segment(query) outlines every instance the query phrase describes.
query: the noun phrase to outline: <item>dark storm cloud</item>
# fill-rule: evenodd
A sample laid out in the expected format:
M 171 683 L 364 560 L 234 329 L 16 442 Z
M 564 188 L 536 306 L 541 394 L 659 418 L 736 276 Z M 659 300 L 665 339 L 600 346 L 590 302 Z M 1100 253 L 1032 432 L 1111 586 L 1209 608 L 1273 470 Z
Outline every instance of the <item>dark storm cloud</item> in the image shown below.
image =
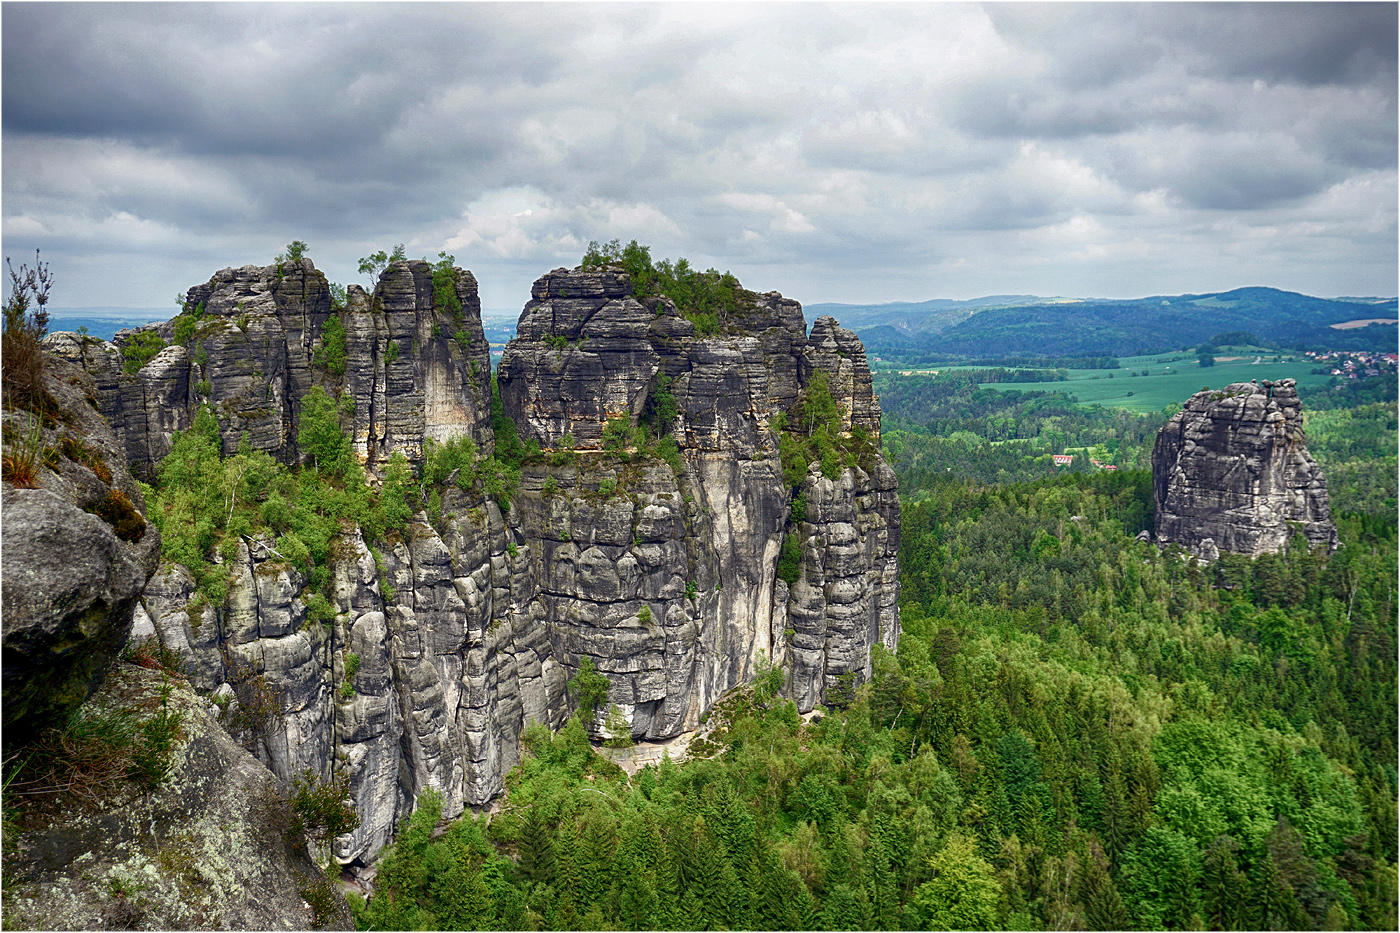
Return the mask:
M 1170 4 L 1006 5 L 987 8 L 1003 33 L 1045 62 L 1045 67 L 990 81 L 971 91 L 955 108 L 957 123 L 972 135 L 1078 141 L 1081 156 L 1105 175 L 1138 192 L 1164 188 L 1196 208 L 1232 210 L 1262 208 L 1319 194 L 1355 171 L 1395 166 L 1396 7 L 1392 4 L 1250 4 Z M 1170 160 L 1151 158 L 1162 149 L 1172 153 Z
M 498 89 L 546 80 L 557 64 L 541 43 L 529 43 L 522 34 L 463 18 L 451 7 L 403 5 L 94 5 L 30 4 L 4 7 L 4 134 L 14 140 L 115 139 L 167 154 L 208 159 L 242 181 L 245 201 L 228 205 L 227 221 L 295 216 L 316 228 L 354 216 L 401 212 L 406 219 L 441 209 L 441 193 L 433 189 L 463 164 L 479 168 L 506 162 L 512 141 L 511 108 Z M 444 95 L 451 92 L 453 105 L 444 111 Z
M 1111 85 L 1162 69 L 1174 61 L 1183 62 L 1191 74 L 1310 85 L 1334 84 L 1347 85 L 1394 84 L 1397 70 L 1397 9 L 1394 3 L 1250 3 L 1143 3 L 987 4 L 986 11 L 1004 34 L 1034 51 L 1044 52 L 1052 62 L 1048 71 L 1072 90 Z
M 492 87 L 547 78 L 556 66 L 545 45 L 519 41 L 523 37 L 453 13 L 452 6 L 259 4 L 18 4 L 4 8 L 5 131 L 127 138 L 149 142 L 172 142 L 191 152 L 319 155 L 330 148 L 373 149 L 403 117 L 430 106 L 442 87 Z
M 1090 280 L 1099 294 L 1171 292 L 1165 277 L 1174 265 L 1264 283 L 1322 236 L 1338 251 L 1315 250 L 1318 283 L 1345 276 L 1337 256 L 1365 256 L 1365 276 L 1394 279 L 1396 14 L 1394 4 L 835 4 L 40 4 L 2 6 L 5 240 L 45 245 L 87 272 L 91 288 L 146 289 L 138 275 L 190 284 L 222 265 L 264 260 L 294 237 L 312 242 L 312 256 L 336 281 L 354 277 L 355 257 L 403 241 L 416 256 L 447 248 L 478 273 L 486 303 L 517 306 L 535 274 L 578 259 L 590 238 L 650 241 L 655 256 L 687 255 L 811 300 L 926 298 L 933 293 L 1062 292 Z M 134 251 L 153 257 L 138 273 L 125 258 Z M 1193 280 L 1177 291 L 1243 283 Z M 151 264 L 170 255 L 180 261 L 157 273 Z

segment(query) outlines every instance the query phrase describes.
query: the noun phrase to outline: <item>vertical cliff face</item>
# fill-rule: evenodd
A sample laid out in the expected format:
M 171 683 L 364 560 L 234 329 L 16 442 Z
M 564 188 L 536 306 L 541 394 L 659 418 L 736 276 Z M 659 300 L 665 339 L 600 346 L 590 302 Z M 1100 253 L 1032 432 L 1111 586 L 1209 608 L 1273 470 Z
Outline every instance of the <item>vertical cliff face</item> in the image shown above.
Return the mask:
M 625 272 L 558 269 L 538 281 L 499 369 L 502 402 L 522 435 L 549 450 L 572 447 L 578 465 L 538 509 L 522 509 L 521 528 L 528 540 L 537 541 L 550 624 L 560 633 L 564 664 L 573 669 L 587 656 L 613 680 L 612 696 L 637 733 L 660 738 L 694 726 L 719 693 L 752 677 L 757 663 L 775 661 L 790 669 L 789 691 L 806 712 L 842 680 L 868 677 L 870 644 L 897 641 L 896 570 L 898 511 L 893 472 L 877 457 L 828 479 L 814 468 L 797 489 L 807 503 L 806 518 L 791 522 L 793 491 L 785 482 L 773 420 L 792 407 L 817 371 L 825 373 L 848 432 L 854 424 L 878 434 L 880 418 L 862 345 L 829 317 L 819 319 L 808 339 L 799 304 L 774 293 L 756 296 L 714 336 L 702 338 L 666 299 L 636 301 Z M 675 418 L 651 427 L 676 438 L 684 467 L 620 468 L 604 437 L 609 421 L 631 425 L 667 408 L 658 401 L 670 393 Z M 776 576 L 779 552 L 786 534 L 798 535 L 803 551 L 801 575 L 792 588 Z
M 1283 552 L 1296 526 L 1313 546 L 1336 548 L 1338 535 L 1331 520 L 1325 478 L 1306 448 L 1295 380 L 1286 379 L 1274 384 L 1234 383 L 1221 390 L 1197 392 L 1158 434 L 1152 457 L 1157 538 L 1164 542 L 1175 542 L 1210 560 L 1222 550 L 1250 556 Z
M 609 678 L 609 699 L 590 728 L 601 738 L 609 706 L 618 708 L 634 736 L 668 737 L 695 726 L 720 693 L 750 678 L 765 659 L 788 670 L 788 690 L 805 712 L 869 676 L 871 644 L 896 645 L 899 512 L 893 473 L 872 448 L 823 474 L 820 462 L 782 469 L 776 424 L 823 372 L 846 427 L 879 433 L 879 413 L 863 351 L 855 336 L 824 317 L 807 336 L 800 306 L 776 294 L 759 295 L 705 338 L 666 301 L 636 302 L 621 271 L 556 270 L 537 281 L 498 372 L 503 406 L 529 450 L 508 510 L 479 489 L 447 484 L 403 529 L 375 542 L 347 527 L 332 548 L 329 624 L 308 614 L 307 580 L 268 536 L 248 535 L 228 562 L 230 590 L 222 605 L 201 604 L 185 569 L 167 564 L 147 588 L 136 626 L 189 656 L 201 687 L 229 698 L 224 721 L 278 776 L 347 774 L 363 823 L 335 844 L 341 861 L 372 860 L 423 789 L 439 789 L 451 814 L 490 801 L 518 758 L 519 734 L 530 721 L 559 727 L 573 710 L 565 686 L 586 658 Z M 123 428 L 128 457 L 150 470 L 204 398 L 216 408 L 226 454 L 247 434 L 252 445 L 294 464 L 301 400 L 314 384 L 354 401 L 342 422 L 371 473 L 397 451 L 420 466 L 426 439 L 473 438 L 482 457 L 492 453 L 489 358 L 471 273 L 455 271 L 460 318 L 440 307 L 427 263 L 392 263 L 371 296 L 352 286 L 347 308 L 332 313 L 319 274 L 305 261 L 294 286 L 285 268 L 226 270 L 187 296 L 204 310 L 190 345 L 168 348 L 134 375 L 120 372 L 120 354 L 102 345 L 69 347 L 98 377 L 98 397 Z M 136 398 L 183 399 L 164 423 L 137 414 Z M 795 541 L 801 556 L 785 583 L 777 567 L 785 539 Z M 344 334 L 344 372 L 333 363 L 340 327 Z M 794 491 L 806 505 L 794 521 Z

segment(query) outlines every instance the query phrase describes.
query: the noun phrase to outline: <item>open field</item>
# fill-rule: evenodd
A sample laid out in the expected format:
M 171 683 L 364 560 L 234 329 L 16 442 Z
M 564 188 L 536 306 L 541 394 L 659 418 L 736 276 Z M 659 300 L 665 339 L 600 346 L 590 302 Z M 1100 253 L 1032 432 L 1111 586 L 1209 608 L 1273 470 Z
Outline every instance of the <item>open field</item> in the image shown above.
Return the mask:
M 1261 353 L 1242 354 L 1236 359 L 1205 368 L 1200 367 L 1194 354 L 1175 352 L 1149 356 L 1120 358 L 1123 368 L 1118 370 L 1070 370 L 1068 382 L 986 384 L 991 388 L 1002 390 L 1030 390 L 1065 391 L 1077 396 L 1082 405 L 1098 404 L 1141 412 L 1158 411 L 1170 404 L 1180 404 L 1201 388 L 1219 389 L 1230 383 L 1295 378 L 1301 386 L 1325 383 L 1329 377 L 1310 372 L 1320 364 L 1306 359 L 1288 359 L 1275 363 L 1272 354 L 1263 354 L 1263 362 L 1255 363 Z M 1151 371 L 1148 376 L 1134 375 L 1145 369 Z M 1241 351 L 1221 351 L 1232 356 Z

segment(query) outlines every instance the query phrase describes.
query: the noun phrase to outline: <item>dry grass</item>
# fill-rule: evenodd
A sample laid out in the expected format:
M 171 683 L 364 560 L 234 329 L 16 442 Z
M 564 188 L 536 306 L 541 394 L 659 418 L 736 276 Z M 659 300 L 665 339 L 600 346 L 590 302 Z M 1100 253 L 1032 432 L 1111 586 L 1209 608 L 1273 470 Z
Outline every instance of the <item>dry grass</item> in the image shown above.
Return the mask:
M 115 668 L 104 691 L 112 695 L 103 703 L 91 701 L 74 712 L 64 724 L 46 729 L 34 742 L 13 751 L 5 763 L 5 810 L 26 810 L 35 814 L 65 812 L 74 807 L 100 807 L 109 803 L 114 794 L 153 790 L 170 772 L 172 751 L 181 734 L 182 715 L 170 705 L 171 674 L 178 675 L 179 657 L 172 652 L 139 643 L 124 654 L 125 659 L 146 667 L 161 670 L 166 680 L 159 686 L 128 678 Z M 109 683 L 119 677 L 122 683 Z
M 36 419 L 29 422 L 27 428 L 19 428 L 7 423 L 3 432 L 4 448 L 0 458 L 0 473 L 5 481 L 22 488 L 39 488 L 39 471 L 42 465 L 43 435 L 41 422 Z

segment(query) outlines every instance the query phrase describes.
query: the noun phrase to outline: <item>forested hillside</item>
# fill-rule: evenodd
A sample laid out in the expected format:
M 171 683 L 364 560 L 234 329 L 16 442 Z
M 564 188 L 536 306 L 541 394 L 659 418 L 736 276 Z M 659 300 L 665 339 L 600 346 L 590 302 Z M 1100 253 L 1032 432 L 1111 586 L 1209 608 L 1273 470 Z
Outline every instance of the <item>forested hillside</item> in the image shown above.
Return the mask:
M 1248 332 L 1269 346 L 1383 351 L 1394 348 L 1396 331 L 1394 323 L 1338 330 L 1329 325 L 1355 320 L 1395 318 L 1395 300 L 1366 303 L 1318 298 L 1271 288 L 1241 288 L 1229 292 L 1129 299 L 1043 300 L 1017 298 L 986 308 L 988 301 L 889 305 L 882 314 L 868 306 L 853 306 L 855 327 L 871 354 L 904 361 L 996 356 L 1078 357 L 1129 356 L 1196 345 L 1226 332 Z M 830 313 L 841 315 L 842 310 L 834 306 Z
M 916 501 L 943 482 L 972 480 L 987 483 L 1027 481 L 1060 472 L 1051 457 L 1072 450 L 1082 453 L 1067 470 L 1094 470 L 1090 458 L 1121 467 L 1148 469 L 1156 433 L 1166 421 L 1165 412 L 1145 417 L 1121 409 L 1079 406 L 1068 392 L 998 390 L 987 387 L 987 382 L 1049 381 L 1044 370 L 1021 371 L 1034 378 L 1016 379 L 1005 370 L 950 371 L 939 376 L 899 376 L 883 372 L 874 378 L 884 415 L 883 442 L 900 476 L 902 501 Z
M 1396 559 L 1394 412 L 1366 407 L 1315 414 L 1309 428 L 1318 460 L 1342 477 L 1333 500 L 1342 547 L 1330 557 L 1305 551 L 1201 566 L 1134 538 L 1151 524 L 1150 474 L 1141 468 L 1160 419 L 1080 408 L 1053 394 L 986 394 L 970 381 L 950 388 L 882 386 L 887 448 L 900 472 L 905 505 L 901 565 L 903 634 L 896 656 L 876 649 L 874 681 L 853 691 L 849 705 L 805 724 L 782 694 L 777 670 L 712 711 L 712 734 L 691 746 L 691 761 L 648 768 L 633 778 L 592 752 L 577 721 L 556 736 L 536 729 L 501 814 L 462 819 L 435 839 L 436 804 L 426 799 L 380 867 L 377 894 L 358 913 L 367 928 L 1230 929 L 1396 928 Z M 1045 476 L 1049 449 L 1092 443 L 1113 449 L 1123 469 Z

